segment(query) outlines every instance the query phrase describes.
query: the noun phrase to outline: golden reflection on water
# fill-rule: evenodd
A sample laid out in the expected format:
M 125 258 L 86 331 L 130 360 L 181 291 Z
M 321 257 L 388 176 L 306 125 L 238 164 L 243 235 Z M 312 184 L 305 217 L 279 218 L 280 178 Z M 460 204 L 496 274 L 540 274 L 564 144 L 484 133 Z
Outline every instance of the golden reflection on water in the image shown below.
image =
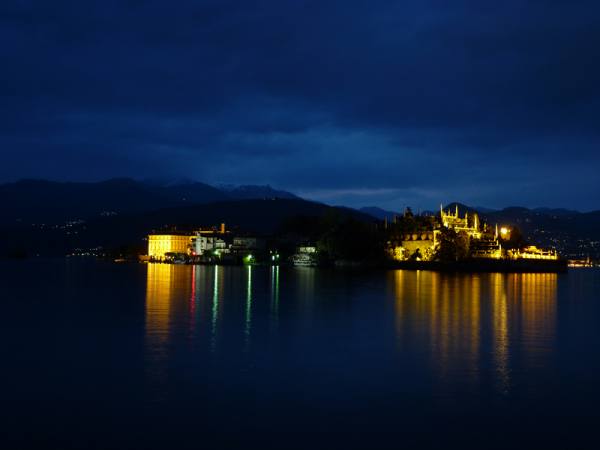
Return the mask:
M 157 342 L 164 341 L 168 336 L 172 309 L 182 307 L 182 300 L 189 299 L 194 288 L 192 274 L 189 268 L 172 265 L 162 264 L 147 264 L 146 312 L 146 326 L 147 334 L 153 338 Z M 193 306 L 188 305 L 188 308 L 193 308 Z
M 417 341 L 429 349 L 431 363 L 438 371 L 441 378 L 459 375 L 462 379 L 478 382 L 483 368 L 491 365 L 498 390 L 507 394 L 511 385 L 511 363 L 516 357 L 525 368 L 543 365 L 553 343 L 556 325 L 557 274 L 449 274 L 421 271 L 395 271 L 393 277 L 395 300 L 395 320 L 399 346 L 410 347 Z
M 154 377 L 159 379 L 164 377 L 162 362 L 166 361 L 168 357 L 168 342 L 172 318 L 177 316 L 179 309 L 190 308 L 189 300 L 186 305 L 186 300 L 190 298 L 195 286 L 191 270 L 187 267 L 163 264 L 147 264 L 147 270 L 145 328 L 146 332 L 146 346 L 149 358 L 155 363 L 152 367 Z
M 489 275 L 490 288 L 492 292 L 491 300 L 492 304 L 493 355 L 496 378 L 498 388 L 501 392 L 505 393 L 509 391 L 510 385 L 509 351 L 510 342 L 509 334 L 507 294 L 504 275 L 496 273 Z

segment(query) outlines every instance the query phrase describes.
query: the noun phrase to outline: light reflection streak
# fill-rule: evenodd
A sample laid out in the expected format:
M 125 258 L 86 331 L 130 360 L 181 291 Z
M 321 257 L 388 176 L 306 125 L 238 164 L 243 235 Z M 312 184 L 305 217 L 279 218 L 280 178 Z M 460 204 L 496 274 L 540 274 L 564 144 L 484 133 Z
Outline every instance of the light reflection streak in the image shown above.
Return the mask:
M 171 266 L 160 264 L 147 264 L 147 271 L 146 302 L 146 334 L 150 342 L 157 347 L 165 343 L 168 337 L 169 327 L 169 316 L 171 304 L 171 299 L 173 279 L 173 272 Z
M 271 319 L 276 327 L 278 322 L 279 308 L 279 266 L 271 266 L 271 305 L 270 303 L 271 311 Z
M 244 326 L 245 341 L 246 347 L 249 343 L 252 323 L 252 266 L 248 264 L 247 269 L 247 280 L 246 295 L 245 318 L 245 328 Z
M 197 292 L 196 288 L 197 282 L 197 268 L 194 264 L 192 267 L 191 294 L 189 300 L 189 321 L 188 336 L 191 340 L 195 331 L 196 325 L 195 321 L 196 319 L 196 312 Z
M 539 274 L 515 274 L 508 284 L 509 298 L 521 300 L 515 306 L 515 312 L 520 315 L 519 329 L 520 335 L 526 344 L 523 349 L 523 356 L 529 367 L 533 368 L 543 366 L 555 339 L 555 335 L 557 312 L 557 287 L 559 274 L 541 273 Z
M 219 266 L 215 265 L 214 268 L 213 293 L 212 307 L 211 312 L 211 349 L 213 352 L 216 348 L 217 329 L 217 325 L 219 310 Z
M 510 340 L 510 333 L 508 323 L 508 312 L 507 295 L 505 283 L 505 279 L 506 275 L 496 273 L 489 275 L 492 292 L 492 309 L 493 337 L 494 346 L 493 351 L 494 364 L 499 392 L 506 394 L 510 391 L 510 371 L 509 362 Z
M 296 288 L 295 290 L 296 298 L 300 307 L 300 312 L 307 323 L 310 321 L 313 314 L 315 294 L 315 273 L 318 269 L 311 267 L 295 267 L 294 269 L 296 277 Z

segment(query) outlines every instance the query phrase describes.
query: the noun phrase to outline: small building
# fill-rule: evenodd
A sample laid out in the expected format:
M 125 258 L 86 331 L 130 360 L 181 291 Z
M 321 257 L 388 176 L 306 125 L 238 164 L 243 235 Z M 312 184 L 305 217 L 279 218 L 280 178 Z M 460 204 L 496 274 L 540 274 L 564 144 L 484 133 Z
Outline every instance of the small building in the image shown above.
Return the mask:
M 317 248 L 313 246 L 301 246 L 297 248 L 295 255 L 294 253 L 291 258 L 292 264 L 296 266 L 302 266 L 313 267 L 318 265 L 318 255 Z
M 535 246 L 529 246 L 523 249 L 510 250 L 508 254 L 510 258 L 515 259 L 531 259 L 554 260 L 558 260 L 559 258 L 558 254 L 555 250 L 551 250 L 541 249 Z
M 471 244 L 471 256 L 474 258 L 499 259 L 503 258 L 505 253 L 500 242 L 499 242 L 497 238 L 493 238 L 489 236 L 485 236 L 482 239 L 473 241 Z
M 224 240 L 217 236 L 211 235 L 196 235 L 192 240 L 192 254 L 195 256 L 200 256 L 213 252 L 217 251 L 220 253 L 224 253 L 228 252 L 227 244 Z
M 593 261 L 591 260 L 589 256 L 587 258 L 583 259 L 569 259 L 568 262 L 568 266 L 571 267 L 594 267 L 595 265 Z
M 314 246 L 301 246 L 297 247 L 297 253 L 302 254 L 316 254 L 317 252 L 317 248 Z
M 233 239 L 233 243 L 231 247 L 231 251 L 235 253 L 241 253 L 253 251 L 264 251 L 266 247 L 266 243 L 264 239 L 256 237 L 236 237 Z

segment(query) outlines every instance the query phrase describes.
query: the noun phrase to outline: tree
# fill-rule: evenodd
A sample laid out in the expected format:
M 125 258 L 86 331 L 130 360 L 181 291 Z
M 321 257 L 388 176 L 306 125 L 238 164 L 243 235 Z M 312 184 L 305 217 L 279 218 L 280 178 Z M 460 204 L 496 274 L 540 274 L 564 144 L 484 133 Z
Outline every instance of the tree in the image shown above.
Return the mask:
M 468 235 L 463 232 L 458 233 L 451 229 L 443 229 L 440 233 L 439 237 L 440 243 L 434 259 L 441 261 L 457 261 L 465 259 L 469 256 L 470 246 L 470 240 Z

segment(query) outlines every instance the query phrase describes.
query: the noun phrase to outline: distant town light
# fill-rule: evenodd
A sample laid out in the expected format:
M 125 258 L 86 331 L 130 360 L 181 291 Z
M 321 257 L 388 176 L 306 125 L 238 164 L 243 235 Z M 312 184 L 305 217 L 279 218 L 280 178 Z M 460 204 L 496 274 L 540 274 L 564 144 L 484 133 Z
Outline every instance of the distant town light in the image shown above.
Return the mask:
M 502 227 L 500 230 L 501 235 L 505 235 L 509 233 L 509 229 L 506 227 Z

